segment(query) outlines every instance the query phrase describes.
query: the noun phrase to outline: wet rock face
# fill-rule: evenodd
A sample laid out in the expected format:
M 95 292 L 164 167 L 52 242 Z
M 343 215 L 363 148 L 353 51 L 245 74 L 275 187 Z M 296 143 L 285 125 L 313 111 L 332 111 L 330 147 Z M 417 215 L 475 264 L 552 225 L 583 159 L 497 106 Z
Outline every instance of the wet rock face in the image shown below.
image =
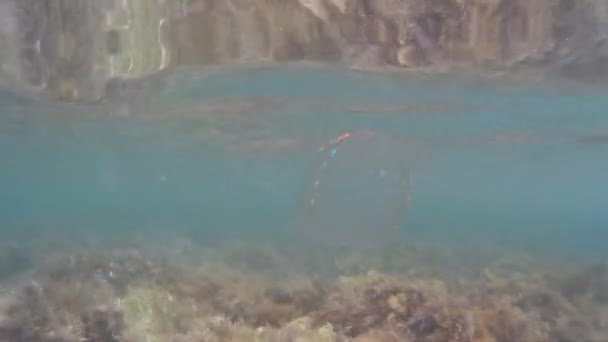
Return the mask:
M 47 89 L 56 97 L 67 99 L 79 99 L 84 98 L 91 99 L 100 97 L 100 90 L 103 85 L 103 79 L 94 66 L 99 57 L 99 38 L 103 33 L 97 27 L 99 12 L 99 8 L 85 3 L 74 3 L 64 0 L 51 2 L 29 1 L 13 1 L 11 16 L 15 22 L 18 45 L 16 53 L 20 61 L 19 72 L 22 81 L 33 87 Z
M 451 0 L 436 1 L 402 0 L 385 2 L 359 1 L 352 1 L 348 12 L 346 12 L 342 21 L 342 31 L 346 40 L 353 44 L 376 47 L 380 54 L 379 63 L 384 64 L 396 65 L 403 67 L 416 67 L 442 63 L 446 62 L 451 48 L 450 44 L 462 34 L 465 27 L 463 4 Z M 359 57 L 355 54 L 354 58 Z
M 243 62 L 276 61 L 284 61 L 300 59 L 319 60 L 336 59 L 339 55 L 339 48 L 331 37 L 323 20 L 326 16 L 320 12 L 318 17 L 312 12 L 307 10 L 296 1 L 245 0 L 218 1 L 213 0 L 195 0 L 187 2 L 173 22 L 176 46 L 179 64 L 209 64 Z
M 604 0 L 390 0 L 383 1 L 363 0 L 295 0 L 291 1 L 253 0 L 216 1 L 212 0 L 190 0 L 184 2 L 172 20 L 174 48 L 177 56 L 175 64 L 209 64 L 260 61 L 291 61 L 296 60 L 339 61 L 356 68 L 372 68 L 386 65 L 409 68 L 461 65 L 507 68 L 520 65 L 540 67 L 567 77 L 591 81 L 605 80 L 608 73 L 605 62 L 608 58 L 608 6 Z
M 604 0 L 390 0 L 383 1 L 363 0 L 297 0 L 292 1 L 250 0 L 215 1 L 211 0 L 190 0 L 183 3 L 172 21 L 177 64 L 203 64 L 262 61 L 316 60 L 321 61 L 341 61 L 356 68 L 367 68 L 387 65 L 408 68 L 460 65 L 486 65 L 505 67 L 522 64 L 547 66 L 557 64 L 559 73 L 568 77 L 589 80 L 605 79 L 608 49 L 604 43 L 608 34 L 608 6 Z
M 570 78 L 574 78 L 590 82 L 601 82 L 608 79 L 608 44 L 606 44 L 608 35 L 608 2 L 602 1 L 585 1 L 561 0 L 556 3 L 554 12 L 556 17 L 554 26 L 557 45 L 555 51 L 557 57 L 555 63 L 560 73 Z
M 177 21 L 178 48 L 185 62 L 218 62 L 256 58 L 276 61 L 297 59 L 344 60 L 348 63 L 394 65 L 404 67 L 415 67 L 441 64 L 493 62 L 502 63 L 545 53 L 552 46 L 551 13 L 552 0 L 499 0 L 399 0 L 381 1 L 359 0 L 302 0 L 281 3 L 267 0 L 218 2 L 209 0 L 193 0 Z M 206 32 L 199 38 L 194 38 L 193 33 Z M 221 15 L 225 20 L 213 20 Z
M 519 63 L 560 61 L 559 68 L 568 76 L 599 77 L 593 72 L 604 64 L 608 50 L 603 42 L 608 34 L 608 7 L 603 0 L 328 0 L 181 0 L 177 1 L 109 0 L 74 4 L 66 0 L 58 0 L 45 5 L 35 0 L 7 0 L 1 5 L 0 40 L 15 53 L 0 52 L 0 75 L 20 78 L 27 85 L 47 90 L 60 99 L 93 101 L 104 97 L 105 83 L 112 79 L 138 79 L 177 65 L 199 65 L 310 60 L 329 62 L 339 61 L 361 68 L 389 65 L 407 68 L 459 65 L 491 65 L 504 67 Z

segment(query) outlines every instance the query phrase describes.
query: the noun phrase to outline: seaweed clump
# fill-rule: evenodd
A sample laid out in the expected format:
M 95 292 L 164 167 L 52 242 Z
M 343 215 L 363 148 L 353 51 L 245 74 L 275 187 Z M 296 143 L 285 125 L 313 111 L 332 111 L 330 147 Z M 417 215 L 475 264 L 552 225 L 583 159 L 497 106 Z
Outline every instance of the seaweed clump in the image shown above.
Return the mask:
M 372 272 L 364 276 L 342 278 L 327 298 L 322 308 L 313 315 L 315 324 L 320 325 L 329 322 L 339 333 L 359 341 L 372 341 L 376 340 L 391 341 L 473 341 L 476 331 L 473 317 L 464 304 L 455 299 L 449 297 L 445 288 L 440 282 L 434 281 L 414 283 Z
M 79 341 L 72 332 L 73 325 L 66 322 L 61 322 L 57 317 L 52 314 L 52 309 L 46 299 L 42 287 L 35 281 L 21 289 L 7 306 L 0 318 L 0 341 L 27 342 L 74 342 Z
M 82 331 L 85 342 L 118 342 L 123 341 L 122 336 L 124 329 L 124 319 L 121 311 L 106 307 L 99 307 L 84 313 L 82 317 L 83 331 Z
M 608 339 L 608 264 L 604 263 L 569 272 L 553 280 L 552 292 L 558 295 L 561 303 L 567 303 L 573 313 L 568 320 L 560 320 L 561 325 L 557 337 L 562 341 L 574 341 L 585 339 L 591 341 L 600 341 Z M 547 301 L 540 302 L 546 306 Z
M 311 282 L 306 280 L 296 281 L 293 285 L 285 284 L 278 286 L 272 281 L 254 274 L 232 271 L 230 269 L 210 267 L 191 274 L 180 282 L 176 283 L 172 291 L 180 298 L 185 298 L 195 304 L 200 311 L 222 315 L 232 322 L 241 322 L 254 327 L 268 326 L 273 327 L 280 327 L 299 317 L 304 316 L 316 308 L 323 298 L 323 289 Z
M 158 277 L 149 261 L 133 252 L 109 252 L 104 254 L 69 256 L 50 261 L 37 270 L 30 283 L 17 289 L 0 314 L 0 341 L 23 342 L 77 341 L 98 342 L 124 341 L 121 337 L 125 328 L 122 312 L 116 305 L 122 295 L 131 284 L 154 281 Z

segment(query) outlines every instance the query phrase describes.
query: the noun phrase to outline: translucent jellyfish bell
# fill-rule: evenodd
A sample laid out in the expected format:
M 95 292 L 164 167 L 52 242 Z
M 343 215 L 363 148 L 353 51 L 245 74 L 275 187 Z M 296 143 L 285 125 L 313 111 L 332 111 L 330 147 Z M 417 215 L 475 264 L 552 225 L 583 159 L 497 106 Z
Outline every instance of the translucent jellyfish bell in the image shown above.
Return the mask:
M 410 191 L 412 180 L 408 165 L 408 152 L 404 145 L 386 135 L 371 131 L 345 133 L 320 148 L 319 155 L 312 166 L 310 174 L 304 185 L 296 215 L 296 228 L 299 236 L 313 242 L 331 246 L 373 247 L 391 242 L 396 237 L 405 217 L 405 210 L 410 199 Z

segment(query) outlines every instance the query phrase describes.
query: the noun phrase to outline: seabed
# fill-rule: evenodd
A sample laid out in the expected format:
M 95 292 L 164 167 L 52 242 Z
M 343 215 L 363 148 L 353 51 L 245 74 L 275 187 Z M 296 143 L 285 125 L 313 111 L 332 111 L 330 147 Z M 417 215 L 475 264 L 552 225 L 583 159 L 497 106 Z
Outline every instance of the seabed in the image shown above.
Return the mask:
M 26 242 L 4 241 L 0 258 L 2 289 L 0 296 L 0 340 L 6 341 L 323 341 L 605 341 L 608 337 L 608 267 L 558 260 L 543 262 L 538 258 L 515 251 L 491 248 L 473 253 L 425 243 L 402 243 L 360 253 L 353 249 L 322 251 L 309 246 L 309 258 L 296 257 L 291 248 L 271 241 L 238 241 L 232 239 L 211 243 L 160 231 L 113 240 L 75 232 L 69 237 L 42 233 Z

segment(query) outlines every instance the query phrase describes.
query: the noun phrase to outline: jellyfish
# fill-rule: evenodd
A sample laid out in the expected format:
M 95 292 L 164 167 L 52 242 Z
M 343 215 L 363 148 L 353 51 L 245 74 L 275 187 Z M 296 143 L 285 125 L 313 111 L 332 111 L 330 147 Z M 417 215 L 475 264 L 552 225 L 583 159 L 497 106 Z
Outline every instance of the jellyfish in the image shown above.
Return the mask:
M 294 226 L 299 238 L 309 242 L 324 244 L 328 247 L 377 247 L 390 242 L 399 237 L 399 230 L 404 221 L 406 209 L 411 198 L 412 175 L 409 163 L 408 148 L 398 141 L 385 134 L 373 131 L 345 132 L 320 148 L 301 191 L 296 212 Z

